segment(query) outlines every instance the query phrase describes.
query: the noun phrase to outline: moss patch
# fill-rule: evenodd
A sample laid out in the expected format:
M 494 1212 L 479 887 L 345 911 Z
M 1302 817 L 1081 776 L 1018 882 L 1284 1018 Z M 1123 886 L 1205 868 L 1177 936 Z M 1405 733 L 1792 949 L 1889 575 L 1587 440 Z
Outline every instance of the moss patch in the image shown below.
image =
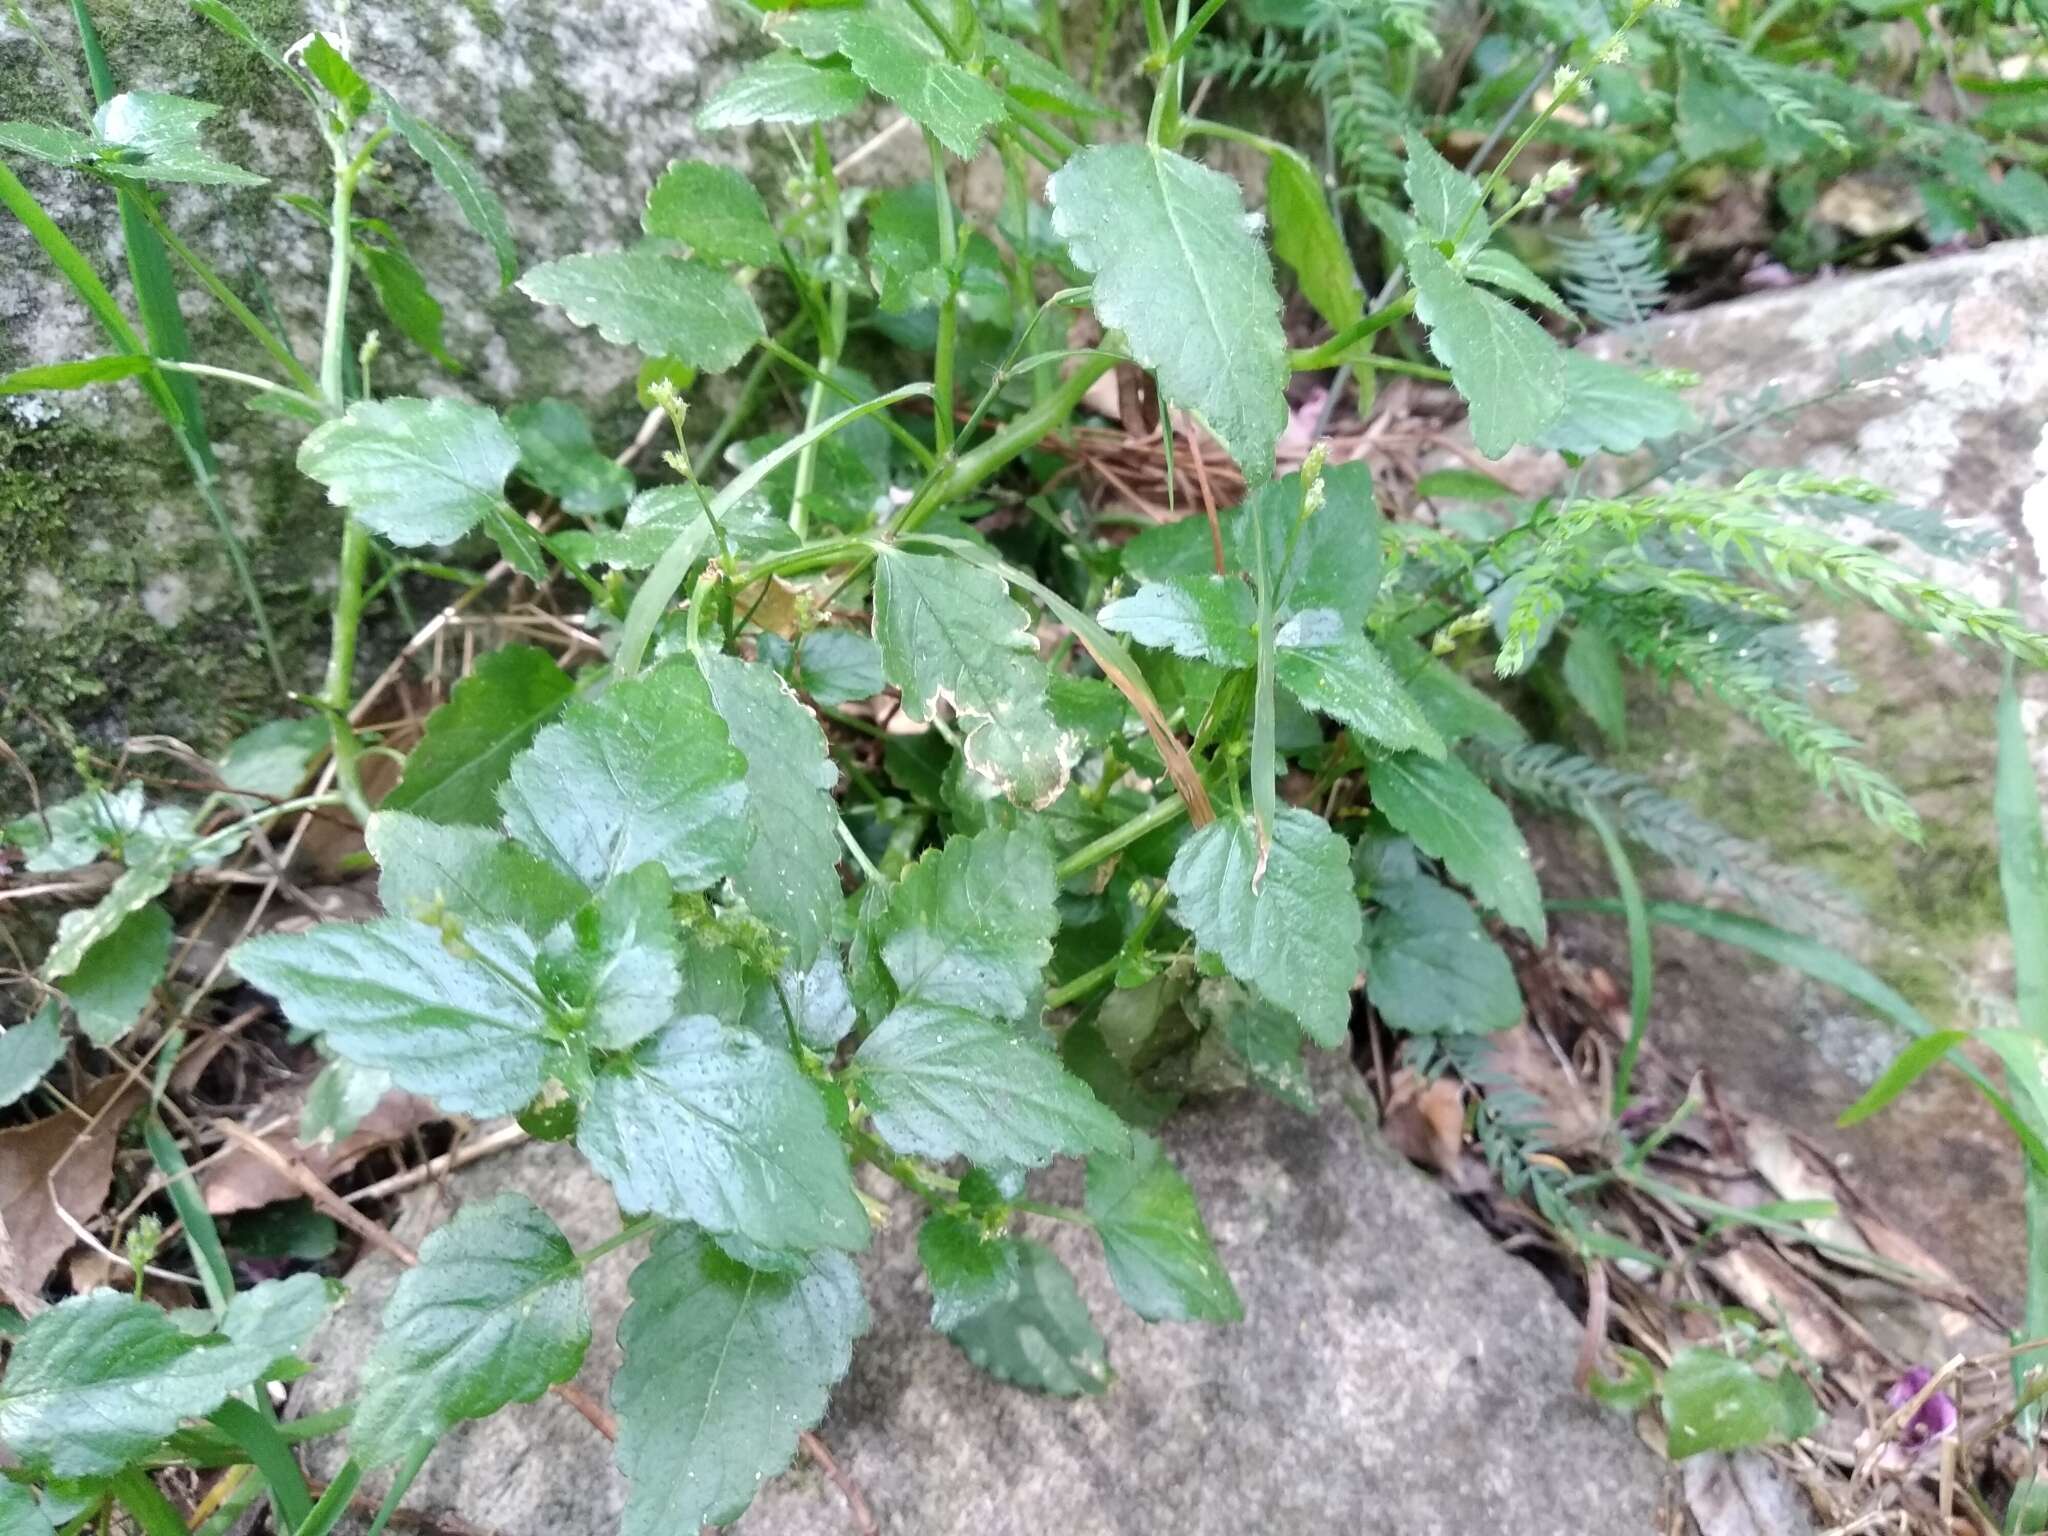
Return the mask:
M 1820 710 L 1867 744 L 1866 758 L 1898 781 L 1923 818 L 1924 841 L 1916 847 L 1867 822 L 1853 807 L 1825 798 L 1785 755 L 1715 701 L 1656 693 L 1633 702 L 1628 765 L 1651 775 L 1731 829 L 1764 843 L 1787 862 L 1815 869 L 1855 896 L 1867 909 L 1873 942 L 1866 959 L 1936 1023 L 1956 1017 L 1969 979 L 1982 974 L 2005 942 L 1992 813 L 1996 672 L 1983 660 L 1964 657 L 1878 616 L 1842 617 L 1838 661 L 1863 682 L 1857 692 L 1818 699 Z

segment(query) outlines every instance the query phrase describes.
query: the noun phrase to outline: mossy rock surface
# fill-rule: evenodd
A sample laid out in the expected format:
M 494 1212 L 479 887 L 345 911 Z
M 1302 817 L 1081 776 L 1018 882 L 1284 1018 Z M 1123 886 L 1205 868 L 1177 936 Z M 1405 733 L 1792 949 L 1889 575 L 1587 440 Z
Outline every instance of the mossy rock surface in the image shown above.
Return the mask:
M 0 732 L 50 790 L 64 787 L 73 743 L 108 752 L 131 734 L 168 733 L 204 750 L 283 708 L 226 555 L 171 436 L 140 390 L 125 382 L 72 393 L 0 400 L 0 699 Z M 709 0 L 649 8 L 622 0 L 470 0 L 459 6 L 392 0 L 348 11 L 351 50 L 361 71 L 467 145 L 507 205 L 522 265 L 637 239 L 641 198 L 671 158 L 700 154 L 747 164 L 745 138 L 701 144 L 691 123 L 698 103 L 758 45 Z M 322 149 L 298 96 L 265 66 L 174 0 L 94 0 L 92 10 L 120 87 L 168 90 L 221 104 L 209 140 L 224 157 L 272 178 L 269 188 L 176 188 L 162 200 L 175 227 L 314 364 L 327 251 L 323 232 L 272 194 L 322 195 Z M 379 392 L 462 393 L 495 405 L 555 393 L 586 405 L 605 438 L 623 441 L 638 420 L 631 386 L 639 360 L 501 287 L 493 260 L 419 163 L 402 154 L 360 195 L 359 210 L 395 225 L 448 313 L 448 345 L 464 372 L 448 375 L 394 335 L 361 281 L 352 299 L 359 327 L 382 327 Z M 202 392 L 230 515 L 249 552 L 293 688 L 319 685 L 338 521 L 292 464 L 301 426 L 247 410 L 240 391 L 208 384 Z M 0 219 L 0 370 L 108 352 L 109 343 L 23 230 Z M 18 29 L 0 36 L 0 97 L 8 117 L 75 123 L 90 103 L 67 5 L 33 0 L 27 6 L 62 65 L 54 69 Z M 132 313 L 112 193 L 84 179 L 11 162 Z M 225 366 L 265 373 L 265 355 L 196 288 L 183 299 L 196 357 Z M 332 4 L 235 0 L 239 13 L 281 47 L 337 20 Z M 364 645 L 364 673 L 381 661 L 378 645 Z

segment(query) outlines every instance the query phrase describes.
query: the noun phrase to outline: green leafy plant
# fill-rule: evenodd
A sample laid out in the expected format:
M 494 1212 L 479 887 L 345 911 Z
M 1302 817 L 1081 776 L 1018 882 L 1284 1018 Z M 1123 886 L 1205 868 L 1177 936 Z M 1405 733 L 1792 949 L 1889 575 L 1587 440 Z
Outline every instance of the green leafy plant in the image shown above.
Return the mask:
M 1924 582 L 1828 529 L 1830 507 L 1879 504 L 1869 487 L 1796 475 L 1711 488 L 1680 476 L 1700 424 L 1672 383 L 1564 349 L 1536 316 L 1569 309 L 1506 239 L 1552 184 L 1505 173 L 1592 85 L 1574 64 L 1484 179 L 1453 166 L 1420 132 L 1387 139 L 1382 220 L 1406 278 L 1368 304 L 1320 182 L 1291 147 L 1187 114 L 1185 79 L 1218 6 L 1142 7 L 1153 104 L 1142 135 L 1059 65 L 1064 37 L 894 0 L 764 15 L 769 51 L 704 104 L 701 127 L 790 130 L 786 207 L 719 167 L 682 160 L 650 187 L 638 245 L 523 264 L 503 210 L 463 151 L 316 38 L 288 59 L 219 0 L 193 6 L 304 98 L 329 153 L 322 217 L 330 245 L 321 354 L 309 369 L 182 244 L 169 248 L 276 360 L 281 378 L 211 369 L 111 325 L 116 354 L 17 373 L 8 390 L 195 377 L 250 391 L 308 423 L 298 465 L 342 512 L 331 654 L 314 713 L 238 741 L 196 805 L 100 783 L 9 828 L 35 870 L 119 859 L 112 890 L 65 917 L 38 977 L 49 1004 L 0 1040 L 0 1090 L 21 1099 L 65 1049 L 64 1018 L 98 1046 L 134 1028 L 166 973 L 172 882 L 280 818 L 314 808 L 360 820 L 385 915 L 249 938 L 230 963 L 326 1056 L 305 1129 L 341 1135 L 389 1086 L 575 1145 L 627 1213 L 618 1233 L 582 1254 L 523 1196 L 472 1206 L 428 1240 L 390 1302 L 345 1433 L 350 1461 L 314 1504 L 289 1452 L 268 1397 L 330 1298 L 297 1280 L 237 1293 L 160 1115 L 146 1129 L 208 1287 L 205 1315 L 182 1318 L 111 1290 L 68 1298 L 26 1322 L 0 1385 L 9 1520 L 71 1527 L 117 1502 L 151 1533 L 181 1525 L 147 1471 L 198 1454 L 251 1465 L 283 1528 L 325 1536 L 369 1468 L 399 1466 L 379 1527 L 449 1428 L 568 1383 L 590 1345 L 584 1269 L 643 1239 L 612 1399 L 634 1533 L 733 1520 L 820 1418 L 868 1320 L 858 1265 L 879 1216 L 855 1169 L 891 1179 L 914 1206 L 934 1325 L 1001 1380 L 1063 1396 L 1109 1389 L 1108 1350 L 1038 1222 L 1094 1232 L 1120 1295 L 1147 1321 L 1231 1322 L 1243 1309 L 1187 1185 L 1155 1133 L 1181 1095 L 1235 1080 L 1311 1106 L 1303 1046 L 1342 1047 L 1363 998 L 1390 1027 L 1442 1052 L 1515 1021 L 1522 999 L 1494 921 L 1540 944 L 1546 912 L 1522 832 L 1488 777 L 1603 828 L 1646 973 L 1650 921 L 1623 844 L 1707 867 L 1745 896 L 1784 884 L 1762 856 L 1641 784 L 1543 750 L 1461 667 L 1488 654 L 1502 679 L 1549 670 L 1610 730 L 1625 664 L 1688 678 L 1756 721 L 1817 782 L 1910 836 L 1906 799 L 1812 708 L 1779 626 L 1793 597 L 1828 595 L 2034 662 L 2048 650 L 2012 616 Z M 670 479 L 644 487 L 559 400 L 516 408 L 374 393 L 377 342 L 351 317 L 360 275 L 400 337 L 445 364 L 440 312 L 388 222 L 357 211 L 382 154 L 416 153 L 524 295 L 641 354 Z M 1289 377 L 1336 366 L 1448 379 L 1485 453 L 1664 454 L 1653 477 L 1613 496 L 1562 492 L 1461 534 L 1384 517 L 1369 468 L 1316 447 L 1282 473 Z M 354 689 L 373 549 L 416 576 L 461 576 L 424 551 L 483 539 L 530 579 L 578 593 L 603 658 L 572 672 L 530 646 L 491 653 L 428 720 L 394 790 L 372 809 Z M 1242 472 L 1242 504 L 1125 533 L 1055 481 L 1046 454 L 1115 366 L 1150 373 L 1165 404 L 1196 417 Z M 0 124 L 0 147 L 106 183 L 248 177 L 205 149 L 204 104 L 139 93 L 93 128 Z M 822 127 L 874 93 L 924 133 L 930 184 L 866 197 L 840 184 Z M 1331 334 L 1291 348 L 1270 252 L 1236 182 L 1189 152 L 1206 135 L 1269 157 L 1274 245 Z M 1657 302 L 1646 253 L 1598 231 L 1573 295 L 1606 320 Z M 91 264 L 4 171 L 6 201 L 91 300 Z M 1399 7 L 1344 68 L 1426 48 L 1425 11 Z M 992 150 L 1006 193 L 992 217 L 955 204 L 956 165 Z M 735 405 L 694 442 L 687 389 L 745 364 Z M 746 437 L 771 369 L 805 388 L 800 420 Z M 1080 1207 L 1038 1199 L 1029 1175 L 1061 1158 L 1084 1162 Z M 1591 55 L 1605 69 L 1652 11 L 1638 2 Z M 1086 305 L 1100 340 L 1068 347 L 1063 320 Z

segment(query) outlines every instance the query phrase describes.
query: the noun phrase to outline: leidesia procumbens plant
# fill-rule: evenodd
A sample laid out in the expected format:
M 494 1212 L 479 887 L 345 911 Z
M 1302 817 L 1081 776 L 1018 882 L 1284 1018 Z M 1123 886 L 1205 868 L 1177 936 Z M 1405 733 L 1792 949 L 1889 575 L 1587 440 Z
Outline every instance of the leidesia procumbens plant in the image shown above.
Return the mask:
M 1574 677 L 1618 678 L 1623 659 L 1686 676 L 1752 716 L 1823 782 L 1905 829 L 1911 808 L 1729 634 L 1785 611 L 1753 578 L 1842 591 L 1917 625 L 2043 658 L 2038 637 L 1822 530 L 1817 509 L 1874 493 L 1804 475 L 1547 500 L 1485 538 L 1384 522 L 1364 463 L 1276 463 L 1292 373 L 1342 364 L 1446 376 L 1467 400 L 1478 447 L 1637 454 L 1698 425 L 1663 383 L 1561 348 L 1514 298 L 1564 308 L 1493 236 L 1553 185 L 1466 175 L 1418 136 L 1407 140 L 1401 281 L 1368 307 L 1317 174 L 1287 145 L 1184 114 L 1183 70 L 1215 5 L 1142 8 L 1155 101 L 1141 135 L 1050 59 L 975 11 L 891 0 L 765 16 L 769 51 L 708 100 L 700 129 L 772 128 L 793 150 L 782 213 L 731 169 L 682 160 L 649 191 L 638 245 L 547 259 L 516 278 L 530 299 L 647 356 L 648 389 L 673 426 L 672 481 L 640 489 L 561 401 L 498 413 L 454 398 L 378 397 L 351 278 L 365 275 L 398 334 L 439 357 L 440 313 L 387 221 L 358 209 L 384 154 L 416 152 L 514 276 L 512 227 L 459 145 L 365 78 L 330 38 L 281 54 L 220 0 L 194 8 L 276 68 L 314 112 L 333 171 L 317 213 L 332 247 L 321 358 L 309 369 L 180 241 L 172 253 L 263 342 L 282 378 L 154 357 L 76 249 L 4 170 L 0 193 L 100 315 L 117 355 L 18 375 L 11 388 L 198 373 L 308 420 L 298 464 L 345 513 L 323 720 L 333 792 L 147 810 L 93 790 L 11 830 L 50 869 L 112 852 L 129 866 L 105 900 L 65 918 L 32 1046 L 56 1057 L 63 1020 L 180 872 L 307 804 L 361 816 L 385 915 L 248 939 L 231 963 L 330 1059 L 313 1097 L 335 1130 L 392 1087 L 575 1144 L 627 1213 L 617 1235 L 583 1254 L 523 1195 L 470 1206 L 428 1240 L 394 1294 L 350 1414 L 280 1426 L 261 1384 L 285 1375 L 330 1297 L 308 1276 L 236 1292 L 203 1206 L 180 1205 L 209 1306 L 184 1316 L 106 1289 L 50 1306 L 20 1332 L 0 1394 L 8 1531 L 74 1527 L 115 1500 L 151 1533 L 184 1528 L 148 1473 L 176 1459 L 249 1464 L 286 1530 L 322 1536 L 369 1470 L 398 1467 L 380 1524 L 449 1428 L 569 1382 L 590 1343 L 583 1269 L 642 1241 L 611 1399 L 632 1536 L 734 1520 L 819 1420 L 868 1320 L 857 1261 L 885 1213 L 854 1172 L 892 1179 L 912 1207 L 935 1326 L 1002 1380 L 1061 1395 L 1109 1388 L 1107 1350 L 1037 1222 L 1092 1230 L 1122 1297 L 1148 1321 L 1231 1322 L 1243 1309 L 1184 1180 L 1153 1133 L 1181 1092 L 1234 1075 L 1307 1103 L 1302 1047 L 1346 1044 L 1359 976 L 1393 1028 L 1427 1037 L 1500 1029 L 1520 1012 L 1515 978 L 1482 913 L 1541 940 L 1544 904 L 1515 819 L 1474 767 L 1526 747 L 1520 727 L 1446 661 L 1494 640 L 1504 675 L 1538 665 L 1553 631 L 1570 635 Z M 492 652 L 433 716 L 397 787 L 371 812 L 350 712 L 372 555 L 433 573 L 418 551 L 481 536 L 530 578 L 580 593 L 605 659 L 572 673 L 525 645 Z M 1243 471 L 1243 505 L 1113 540 L 1055 485 L 1042 451 L 1117 363 L 1150 372 L 1163 402 L 1198 419 Z M 0 124 L 0 147 L 114 183 L 249 178 L 206 151 L 203 103 L 135 91 L 81 129 Z M 924 134 L 929 182 L 867 194 L 839 184 L 823 127 L 875 93 Z M 1290 351 L 1266 237 L 1237 184 L 1191 151 L 1224 135 L 1271 160 L 1271 240 L 1332 335 Z M 687 440 L 686 381 L 743 367 L 737 405 L 709 442 Z M 292 1440 L 343 1432 L 350 1460 L 315 1505 L 292 1462 Z M 774 369 L 804 390 L 794 431 L 739 437 Z M 992 217 L 955 205 L 957 165 L 992 151 L 1006 192 Z M 1639 0 L 1558 70 L 1548 113 L 1645 13 Z M 1086 1160 L 1081 1206 L 1034 1199 L 1029 1174 L 1060 1158 Z M 855 359 L 929 357 L 928 377 L 880 390 Z M 1441 369 L 1374 350 L 1413 322 Z M 884 732 L 860 702 L 886 694 L 923 733 Z M 1070 348 L 1066 321 L 1087 306 L 1103 339 Z M 583 521 L 553 532 L 531 490 Z

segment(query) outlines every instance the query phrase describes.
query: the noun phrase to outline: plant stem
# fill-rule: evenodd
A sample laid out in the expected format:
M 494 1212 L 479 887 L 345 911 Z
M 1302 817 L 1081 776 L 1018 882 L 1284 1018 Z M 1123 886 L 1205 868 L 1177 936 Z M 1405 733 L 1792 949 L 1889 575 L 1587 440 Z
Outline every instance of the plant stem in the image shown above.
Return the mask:
M 1399 297 L 1362 317 L 1328 340 L 1311 348 L 1294 350 L 1290 355 L 1290 367 L 1297 372 L 1332 366 L 1344 360 L 1344 355 L 1360 342 L 1404 318 L 1413 311 L 1418 297 L 1412 289 Z M 1376 368 L 1388 365 L 1373 357 L 1366 365 Z
M 935 198 L 940 265 L 945 275 L 945 291 L 939 306 L 934 371 L 934 435 L 936 451 L 942 457 L 951 452 L 955 434 L 954 409 L 954 374 L 957 324 L 957 293 L 959 278 L 956 231 L 943 150 L 936 137 L 928 132 L 925 136 L 930 157 Z
M 1150 833 L 1171 824 L 1187 812 L 1187 803 L 1177 795 L 1156 803 L 1148 809 L 1078 849 L 1056 866 L 1055 875 L 1063 881 L 1091 870 Z
M 324 410 L 324 401 L 306 395 L 296 388 L 244 372 L 205 364 L 157 358 L 154 365 L 170 372 L 231 382 L 252 390 L 279 395 Z
M 1169 66 L 1176 64 L 1183 58 L 1206 25 L 1222 7 L 1226 0 L 1205 0 L 1204 4 L 1180 30 L 1166 53 L 1163 64 Z
M 337 784 L 352 815 L 366 822 L 370 810 L 360 778 L 360 742 L 349 720 L 354 666 L 363 605 L 363 583 L 370 547 L 369 535 L 353 515 L 345 511 L 329 654 L 322 697 L 329 718 Z M 331 414 L 340 415 L 345 407 L 345 365 L 347 354 L 347 302 L 351 273 L 352 201 L 364 159 L 348 157 L 345 144 L 338 136 L 331 141 L 335 177 L 330 216 L 332 246 L 324 320 L 320 381 L 321 394 Z
M 577 1253 L 574 1258 L 580 1268 L 587 1268 L 597 1260 L 633 1241 L 662 1224 L 664 1219 L 653 1215 L 642 1215 L 622 1225 L 619 1231 L 588 1249 Z
M 819 363 L 807 404 L 804 428 L 807 433 L 815 429 L 824 416 L 825 380 L 835 366 L 844 341 L 848 303 L 847 286 L 835 277 L 828 284 L 828 311 L 825 332 L 819 338 Z M 844 262 L 848 247 L 847 224 L 830 156 L 821 130 L 813 128 L 815 171 L 828 199 L 832 220 L 831 250 L 835 272 Z M 800 540 L 808 536 L 809 502 L 815 474 L 817 440 L 807 441 L 796 462 L 790 518 L 792 529 Z

